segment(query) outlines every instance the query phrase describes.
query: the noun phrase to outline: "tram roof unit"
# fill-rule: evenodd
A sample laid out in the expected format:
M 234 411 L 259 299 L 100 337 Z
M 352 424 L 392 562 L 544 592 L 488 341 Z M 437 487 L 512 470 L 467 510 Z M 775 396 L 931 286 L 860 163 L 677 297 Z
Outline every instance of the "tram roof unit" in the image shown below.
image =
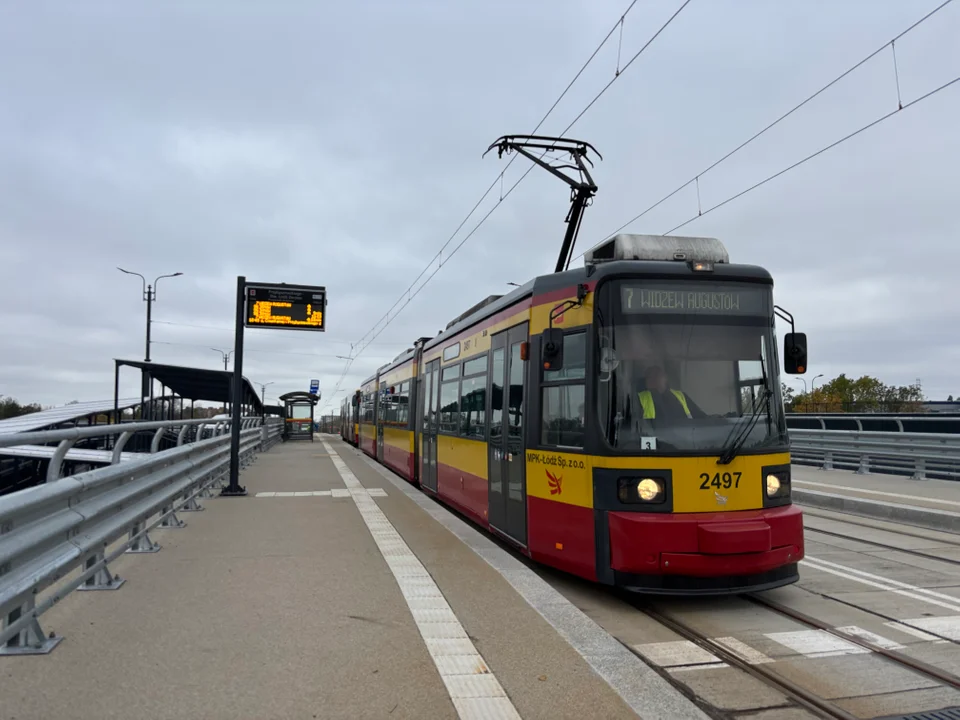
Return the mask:
M 702 262 L 716 264 L 730 264 L 729 255 L 723 243 L 717 238 L 628 234 L 619 234 L 602 242 L 584 253 L 584 266 L 618 260 L 688 262 Z

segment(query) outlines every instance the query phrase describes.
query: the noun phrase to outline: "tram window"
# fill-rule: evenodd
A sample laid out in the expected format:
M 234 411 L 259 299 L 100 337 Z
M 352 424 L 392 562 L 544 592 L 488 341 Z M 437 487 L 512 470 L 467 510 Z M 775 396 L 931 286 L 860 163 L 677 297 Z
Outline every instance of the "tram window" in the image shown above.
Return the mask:
M 543 376 L 544 382 L 553 382 L 577 379 L 584 379 L 586 374 L 586 332 L 576 332 L 564 336 L 563 343 L 563 368 L 557 371 L 544 371 Z
M 461 385 L 460 396 L 460 423 L 461 433 L 464 437 L 485 438 L 486 402 L 486 385 L 487 381 L 486 374 L 464 378 Z
M 542 423 L 541 440 L 542 444 L 572 447 L 584 447 L 584 417 L 585 387 L 582 383 L 568 385 L 545 387 L 542 392 Z
M 458 430 L 459 418 L 459 382 L 456 380 L 441 383 L 440 396 L 440 408 L 439 413 L 440 417 L 438 430 L 443 433 L 456 435 Z
M 397 412 L 396 421 L 403 425 L 407 425 L 409 420 L 410 383 L 408 380 L 400 385 L 396 396 L 397 404 Z
M 443 368 L 442 372 L 441 381 L 448 381 L 457 379 L 460 375 L 460 364 L 455 365 Z
M 487 372 L 487 356 L 483 354 L 483 356 L 469 360 L 463 363 L 463 375 L 468 376 Z

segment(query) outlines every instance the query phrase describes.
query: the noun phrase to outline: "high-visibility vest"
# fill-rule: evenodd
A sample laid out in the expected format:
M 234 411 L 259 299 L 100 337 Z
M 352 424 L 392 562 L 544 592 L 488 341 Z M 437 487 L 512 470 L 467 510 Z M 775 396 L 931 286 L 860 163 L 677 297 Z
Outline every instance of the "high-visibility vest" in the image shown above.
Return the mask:
M 651 391 L 646 390 L 639 393 L 639 399 L 642 407 L 644 419 L 655 419 L 655 406 Z M 684 393 L 682 391 L 670 389 L 680 403 L 688 419 L 692 418 Z

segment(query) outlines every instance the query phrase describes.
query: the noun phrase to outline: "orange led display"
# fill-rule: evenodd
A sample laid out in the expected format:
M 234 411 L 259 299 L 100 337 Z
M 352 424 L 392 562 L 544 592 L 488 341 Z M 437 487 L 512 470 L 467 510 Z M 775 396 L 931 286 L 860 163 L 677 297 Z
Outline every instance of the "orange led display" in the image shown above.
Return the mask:
M 294 286 L 282 284 L 248 284 L 245 292 L 246 300 L 245 326 L 300 330 L 325 331 L 325 313 L 326 297 L 325 288 L 317 286 Z

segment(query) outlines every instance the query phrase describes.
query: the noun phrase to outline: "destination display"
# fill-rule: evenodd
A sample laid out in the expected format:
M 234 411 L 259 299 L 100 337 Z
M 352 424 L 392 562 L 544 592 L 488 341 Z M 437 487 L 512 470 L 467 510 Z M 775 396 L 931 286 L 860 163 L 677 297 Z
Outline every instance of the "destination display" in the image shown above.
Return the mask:
M 251 283 L 246 286 L 245 296 L 246 302 L 244 326 L 249 327 L 262 327 L 295 330 L 325 331 L 325 305 L 326 295 L 325 288 L 321 286 L 299 286 L 279 284 L 257 284 Z
M 646 283 L 624 283 L 621 287 L 621 310 L 626 314 L 656 313 L 730 315 L 768 315 L 771 311 L 771 292 L 768 286 L 747 287 L 726 285 L 718 283 L 703 284 L 699 283 L 686 285 Z

